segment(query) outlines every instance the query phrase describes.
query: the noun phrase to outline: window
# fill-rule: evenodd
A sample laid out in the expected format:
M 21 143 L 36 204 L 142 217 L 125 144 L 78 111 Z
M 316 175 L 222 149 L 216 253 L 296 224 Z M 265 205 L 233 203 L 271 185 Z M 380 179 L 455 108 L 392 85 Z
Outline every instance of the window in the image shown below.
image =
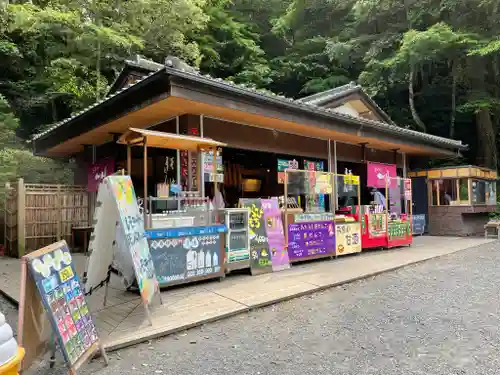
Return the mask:
M 480 180 L 472 180 L 472 203 L 475 204 L 485 204 L 486 202 L 486 181 Z
M 487 191 L 486 204 L 491 205 L 496 205 L 497 203 L 496 187 L 497 183 L 496 181 L 490 181 L 486 183 L 487 189 Z
M 459 200 L 463 203 L 467 202 L 468 204 L 469 199 L 468 186 L 468 182 L 469 180 L 465 178 L 461 178 L 460 180 L 459 178 Z
M 456 184 L 457 180 L 455 179 L 444 179 L 446 180 L 441 180 L 442 182 L 440 188 L 440 205 L 450 205 L 454 204 L 457 200 L 457 186 Z
M 430 204 L 433 205 L 437 205 L 439 204 L 438 199 L 439 185 L 439 181 L 437 180 L 432 180 L 431 183 L 432 194 L 431 195 L 431 200 Z

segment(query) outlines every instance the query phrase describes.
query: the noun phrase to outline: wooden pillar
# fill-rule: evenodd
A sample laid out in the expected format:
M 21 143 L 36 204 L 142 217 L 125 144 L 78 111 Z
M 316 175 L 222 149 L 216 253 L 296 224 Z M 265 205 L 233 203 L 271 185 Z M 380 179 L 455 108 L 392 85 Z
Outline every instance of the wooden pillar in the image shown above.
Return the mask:
M 56 241 L 60 241 L 62 238 L 62 224 L 61 220 L 62 216 L 61 192 L 61 186 L 57 184 L 56 199 L 56 210 L 57 214 L 56 233 Z
M 199 191 L 202 198 L 206 197 L 205 196 L 205 191 L 204 172 L 203 168 L 204 164 L 204 154 L 202 150 L 197 151 L 199 152 L 198 162 L 200 166 L 199 171 L 201 172 L 198 174 L 199 184 Z M 200 135 L 203 139 L 204 135 L 204 118 L 203 114 L 201 114 L 199 120 Z M 214 153 L 214 164 L 216 160 L 216 155 Z
M 406 153 L 404 152 L 402 153 L 403 163 L 403 177 L 406 178 L 407 178 L 407 162 Z
M 26 247 L 26 224 L 25 220 L 26 210 L 26 194 L 24 182 L 23 178 L 18 179 L 17 196 L 17 220 L 18 242 L 18 257 L 21 257 L 25 255 Z
M 333 145 L 333 171 L 336 177 L 337 175 L 338 175 L 337 162 L 337 141 L 334 140 Z M 337 182 L 335 176 L 334 186 L 332 187 L 336 190 L 334 190 L 334 213 L 337 208 L 338 202 L 338 195 Z
M 143 185 L 144 191 L 143 204 L 143 208 L 144 220 L 145 226 L 148 226 L 147 218 L 148 194 L 148 181 L 147 183 L 148 176 L 148 172 L 147 168 L 148 164 L 147 162 L 148 158 L 147 151 L 147 137 L 144 137 L 143 140 L 144 144 L 143 145 Z
M 176 183 L 180 188 L 181 186 L 181 171 L 180 154 L 180 150 L 176 150 Z M 179 135 L 180 129 L 179 115 L 176 118 L 176 134 Z
M 367 143 L 363 143 L 359 144 L 361 145 L 362 161 L 363 163 L 367 161 L 366 152 L 366 147 Z
M 393 152 L 393 165 L 394 163 L 397 167 L 397 161 L 398 157 L 397 159 L 398 153 L 398 149 L 394 149 L 392 150 Z
M 132 154 L 131 145 L 129 144 L 127 144 L 127 173 L 130 177 L 131 175 L 131 158 L 132 160 L 131 152 Z
M 336 178 L 333 172 L 333 162 L 332 157 L 331 142 L 329 138 L 327 142 L 328 160 L 328 172 L 330 177 L 332 189 L 332 193 L 330 199 L 329 198 L 330 204 L 330 212 L 335 212 L 335 203 L 334 203 L 336 188 Z
M 5 191 L 3 203 L 4 203 L 3 207 L 4 209 L 4 242 L 5 250 L 9 249 L 9 252 L 12 252 L 12 249 L 8 242 L 9 241 L 11 236 L 8 236 L 7 231 L 7 222 L 10 221 L 10 216 L 8 217 L 9 213 L 7 204 L 9 195 L 10 195 L 10 191 L 11 187 L 9 182 L 5 182 Z

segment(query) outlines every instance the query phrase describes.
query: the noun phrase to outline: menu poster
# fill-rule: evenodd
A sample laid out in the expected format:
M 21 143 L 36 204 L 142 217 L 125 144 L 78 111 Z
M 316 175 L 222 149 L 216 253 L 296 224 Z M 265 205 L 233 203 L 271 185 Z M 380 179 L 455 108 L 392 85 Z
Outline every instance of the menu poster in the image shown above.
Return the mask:
M 214 154 L 213 149 L 209 151 L 203 152 L 203 166 L 204 182 L 213 182 L 214 178 L 213 164 L 214 162 Z M 224 178 L 224 169 L 222 157 L 222 149 L 218 147 L 216 154 L 216 176 L 217 182 L 223 182 Z
M 386 215 L 378 213 L 376 214 L 368 214 L 368 230 L 369 238 L 373 238 L 382 237 L 386 236 L 387 232 L 386 219 Z
M 266 231 L 272 259 L 272 267 L 273 271 L 281 271 L 290 268 L 288 253 L 285 246 L 285 240 L 282 219 L 277 198 L 273 198 L 271 199 L 262 199 L 262 207 L 264 212 L 264 216 L 266 224 Z
M 119 219 L 121 230 L 117 231 L 117 236 L 123 236 L 123 239 L 117 238 L 117 242 L 121 241 L 125 248 L 129 250 L 132 258 L 135 274 L 140 291 L 142 299 L 145 305 L 149 305 L 154 295 L 159 291 L 158 284 L 153 263 L 149 249 L 148 243 L 145 237 L 144 221 L 143 216 L 140 212 L 132 182 L 130 176 L 115 176 L 108 176 L 104 181 L 110 189 L 118 207 Z
M 404 221 L 406 222 L 389 222 L 388 227 L 388 237 L 390 241 L 400 239 L 404 239 L 411 236 L 412 230 L 408 221 Z
M 334 255 L 335 249 L 335 230 L 333 222 L 326 221 L 324 222 L 298 223 L 294 224 L 289 224 L 288 229 L 288 239 L 289 243 L 288 248 L 288 255 L 291 260 L 300 260 L 301 258 L 322 257 Z
M 285 182 L 285 170 L 288 169 L 293 169 L 298 170 L 299 168 L 299 164 L 297 160 L 278 159 L 277 162 L 278 180 L 278 184 L 284 184 Z
M 272 258 L 269 246 L 265 224 L 264 215 L 261 199 L 240 198 L 240 206 L 243 208 L 249 208 L 250 212 L 249 226 L 250 244 L 250 268 L 253 275 L 255 274 L 268 273 L 273 271 L 272 266 Z
M 72 260 L 66 241 L 61 241 L 23 257 L 27 262 L 29 273 L 35 283 L 53 330 L 64 358 L 69 367 L 73 368 L 89 358 L 99 347 L 99 341 L 98 334 L 85 299 L 82 287 L 78 276 L 73 265 Z M 31 306 L 23 306 L 24 310 Z
M 227 235 L 228 237 L 228 244 L 226 260 L 229 263 L 244 261 L 248 261 L 250 256 L 249 247 L 249 235 L 247 219 L 248 221 L 248 214 L 245 210 L 240 212 L 229 212 L 229 226 Z
M 157 278 L 161 286 L 165 286 L 203 279 L 223 277 L 224 273 L 223 263 L 224 257 L 224 248 L 221 239 L 221 234 L 227 230 L 223 224 L 217 226 L 182 228 L 163 230 L 149 230 L 145 233 L 148 240 Z
M 423 235 L 425 231 L 426 221 L 426 215 L 424 214 L 418 214 L 416 215 L 412 215 L 412 234 L 414 234 Z
M 350 223 L 336 223 L 336 255 L 343 255 L 361 252 L 362 251 L 361 242 L 361 228 L 359 222 L 354 222 Z

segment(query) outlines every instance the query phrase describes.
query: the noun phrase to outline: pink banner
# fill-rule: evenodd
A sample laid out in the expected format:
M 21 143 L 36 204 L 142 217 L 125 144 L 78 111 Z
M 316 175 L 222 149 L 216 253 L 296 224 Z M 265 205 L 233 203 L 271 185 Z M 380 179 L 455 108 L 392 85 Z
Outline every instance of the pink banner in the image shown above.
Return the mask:
M 97 192 L 99 185 L 104 178 L 114 173 L 115 164 L 113 159 L 104 159 L 99 162 L 89 165 L 88 170 L 88 192 Z
M 377 163 L 373 163 L 367 162 L 367 187 L 386 188 L 386 180 L 388 177 L 391 178 L 397 177 L 397 172 L 396 165 L 388 164 Z M 387 183 L 387 186 L 391 186 L 390 179 Z
M 272 265 L 273 272 L 285 270 L 290 268 L 288 253 L 285 247 L 285 243 L 284 230 L 277 198 L 272 198 L 270 199 L 261 199 L 262 207 L 266 225 L 266 232 L 267 234 L 269 247 L 271 251 Z

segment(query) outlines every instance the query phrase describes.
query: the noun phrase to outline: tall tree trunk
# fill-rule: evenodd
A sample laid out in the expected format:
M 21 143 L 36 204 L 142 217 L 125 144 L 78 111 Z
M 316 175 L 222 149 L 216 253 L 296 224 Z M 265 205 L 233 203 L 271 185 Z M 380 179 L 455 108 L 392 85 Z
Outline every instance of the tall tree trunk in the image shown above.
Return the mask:
M 478 153 L 480 156 L 484 165 L 485 166 L 494 170 L 497 170 L 498 165 L 496 143 L 496 137 L 490 112 L 488 108 L 481 108 L 476 114 L 476 126 L 478 134 Z
M 420 130 L 425 132 L 426 131 L 426 127 L 425 125 L 419 116 L 417 111 L 416 111 L 414 99 L 414 86 L 413 88 L 414 81 L 414 77 L 415 69 L 413 65 L 410 66 L 409 81 L 408 85 L 409 93 L 409 104 L 412 116 L 414 121 Z
M 489 108 L 484 106 L 477 109 L 475 117 L 476 121 L 477 151 L 477 158 L 478 162 L 486 167 L 496 170 L 498 166 L 498 161 L 496 141 L 496 130 L 493 123 L 491 113 Z M 488 94 L 486 86 L 487 69 L 485 60 L 481 57 L 471 57 L 468 61 L 468 65 L 470 81 L 470 85 L 472 96 L 468 99 L 473 101 L 482 100 Z
M 451 107 L 450 122 L 449 137 L 452 138 L 454 137 L 455 131 L 456 107 L 456 94 L 457 72 L 457 62 L 453 60 L 451 61 L 452 67 L 452 76 L 451 99 Z

